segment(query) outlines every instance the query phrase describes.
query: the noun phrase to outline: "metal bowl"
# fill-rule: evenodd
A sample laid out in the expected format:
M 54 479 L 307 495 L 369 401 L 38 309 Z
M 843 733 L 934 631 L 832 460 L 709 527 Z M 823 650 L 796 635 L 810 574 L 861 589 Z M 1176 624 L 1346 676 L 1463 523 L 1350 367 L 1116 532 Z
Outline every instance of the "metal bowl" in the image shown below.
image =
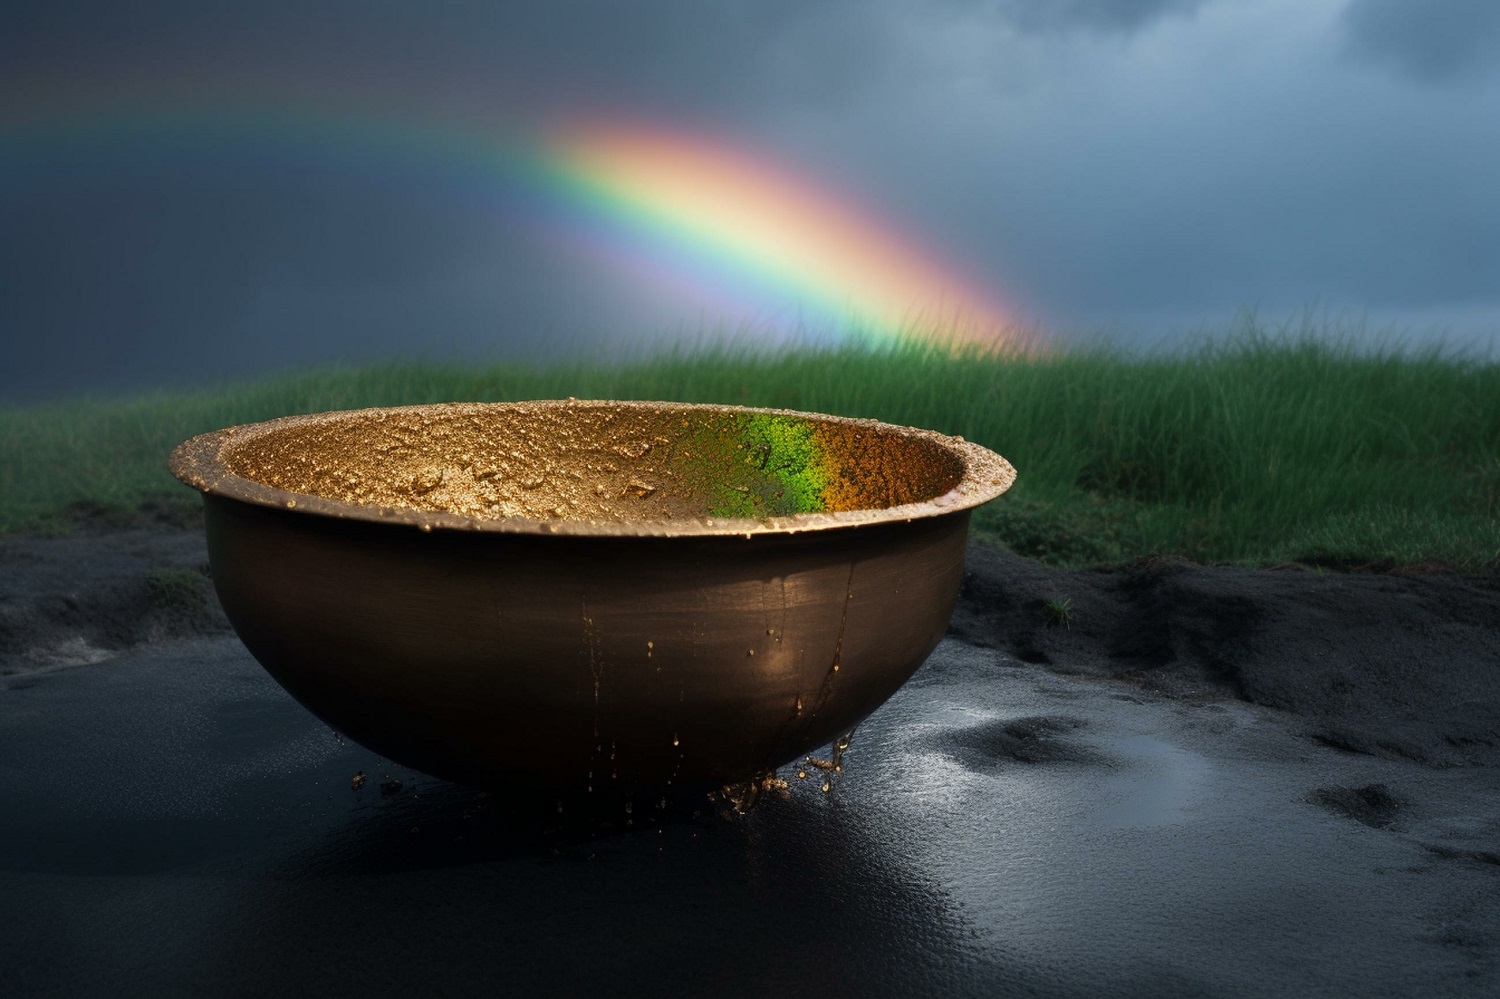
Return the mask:
M 389 758 L 440 777 L 476 784 L 524 782 L 585 787 L 720 783 L 759 775 L 842 735 L 889 697 L 923 662 L 946 629 L 959 589 L 970 510 L 1008 489 L 1015 472 L 1002 457 L 960 438 L 868 421 L 786 411 L 703 405 L 565 400 L 508 404 L 450 404 L 299 415 L 198 436 L 177 447 L 170 460 L 174 476 L 203 492 L 213 581 L 229 619 L 252 655 L 301 703 L 339 731 Z

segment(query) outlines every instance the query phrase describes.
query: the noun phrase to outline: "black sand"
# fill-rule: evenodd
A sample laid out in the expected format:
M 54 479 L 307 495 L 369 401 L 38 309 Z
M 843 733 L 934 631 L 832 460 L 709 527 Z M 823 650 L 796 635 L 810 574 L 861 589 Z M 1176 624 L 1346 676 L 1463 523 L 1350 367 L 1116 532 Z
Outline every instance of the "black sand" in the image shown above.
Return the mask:
M 1065 674 L 1107 679 L 1170 697 L 1199 701 L 1239 699 L 1289 712 L 1303 719 L 1308 736 L 1341 749 L 1439 766 L 1500 765 L 1500 578 L 1465 579 L 1446 574 L 1322 573 L 1301 567 L 1267 570 L 1204 567 L 1173 560 L 1145 561 L 1123 572 L 1067 572 L 977 546 L 970 551 L 970 578 L 949 632 L 967 642 Z M 1067 600 L 1066 623 L 1047 604 Z

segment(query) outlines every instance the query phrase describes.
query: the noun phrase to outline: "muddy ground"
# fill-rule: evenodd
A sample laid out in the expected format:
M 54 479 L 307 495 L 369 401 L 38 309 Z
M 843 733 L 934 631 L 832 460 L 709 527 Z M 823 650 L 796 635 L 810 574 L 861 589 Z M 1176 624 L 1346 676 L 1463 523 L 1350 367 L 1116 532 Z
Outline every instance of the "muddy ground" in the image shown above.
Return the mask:
M 340 739 L 285 695 L 232 636 L 211 589 L 201 527 L 85 524 L 75 536 L 0 541 L 0 918 L 12 950 L 0 964 L 0 994 L 576 993 L 631 989 L 714 995 L 1496 995 L 1500 971 L 1500 584 L 1455 576 L 1213 568 L 1156 559 L 1113 572 L 1066 572 L 976 546 L 950 634 L 916 676 L 861 727 L 833 794 L 796 778 L 748 815 L 647 821 L 632 836 L 629 809 L 585 837 L 531 836 L 529 822 L 554 810 L 427 778 Z

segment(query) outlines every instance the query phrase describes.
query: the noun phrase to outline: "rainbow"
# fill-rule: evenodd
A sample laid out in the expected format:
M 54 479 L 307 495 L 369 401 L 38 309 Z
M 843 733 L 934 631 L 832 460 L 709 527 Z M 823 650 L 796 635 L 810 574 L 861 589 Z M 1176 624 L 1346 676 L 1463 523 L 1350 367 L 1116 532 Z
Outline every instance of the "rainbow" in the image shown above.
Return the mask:
M 764 312 L 767 305 L 795 311 L 798 326 L 873 343 L 927 342 L 986 352 L 1021 348 L 1013 314 L 982 285 L 904 232 L 831 189 L 720 138 L 657 123 L 574 118 L 535 130 L 443 119 L 431 115 L 316 111 L 278 104 L 259 108 L 229 101 L 103 103 L 26 117 L 0 116 L 0 158 L 17 162 L 40 149 L 63 149 L 93 159 L 214 155 L 280 162 L 347 175 L 441 184 L 494 204 L 638 274 L 730 309 Z

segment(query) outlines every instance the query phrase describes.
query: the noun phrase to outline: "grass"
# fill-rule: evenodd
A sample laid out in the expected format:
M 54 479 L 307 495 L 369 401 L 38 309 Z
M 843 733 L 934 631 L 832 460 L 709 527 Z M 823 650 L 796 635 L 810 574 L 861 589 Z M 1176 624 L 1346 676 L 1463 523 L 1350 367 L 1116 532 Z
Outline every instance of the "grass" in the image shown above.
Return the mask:
M 1044 604 L 1049 626 L 1067 629 L 1071 628 L 1073 604 L 1071 598 L 1063 596 L 1049 599 Z
M 1293 561 L 1336 567 L 1436 563 L 1475 573 L 1500 567 L 1500 363 L 1442 352 L 1363 351 L 1335 338 L 1268 334 L 1249 326 L 1234 335 L 1167 354 L 1137 355 L 1101 347 L 1007 358 L 956 357 L 923 348 L 811 350 L 769 354 L 733 348 L 670 352 L 630 363 L 499 364 L 480 367 L 410 364 L 327 369 L 192 393 L 0 409 L 0 533 L 63 529 L 79 508 L 125 517 L 144 507 L 177 517 L 198 501 L 166 473 L 166 455 L 177 442 L 199 432 L 291 413 L 436 401 L 575 397 L 698 401 L 782 407 L 868 417 L 963 435 L 1003 453 L 1021 472 L 1012 492 L 976 513 L 977 532 L 1024 555 L 1065 566 L 1116 564 L 1150 554 L 1180 555 L 1197 561 L 1264 565 Z
M 204 576 L 193 569 L 164 568 L 151 571 L 144 577 L 152 605 L 163 610 L 181 610 L 192 611 L 202 606 L 204 598 L 203 593 Z

